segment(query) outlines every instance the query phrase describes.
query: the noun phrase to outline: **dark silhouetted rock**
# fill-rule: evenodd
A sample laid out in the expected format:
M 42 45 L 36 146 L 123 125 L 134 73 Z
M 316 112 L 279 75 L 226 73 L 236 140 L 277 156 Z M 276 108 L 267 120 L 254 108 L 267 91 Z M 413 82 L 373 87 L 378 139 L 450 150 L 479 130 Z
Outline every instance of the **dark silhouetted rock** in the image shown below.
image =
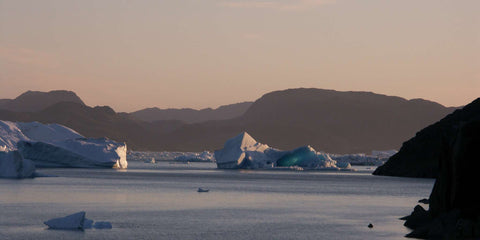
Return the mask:
M 480 117 L 473 120 L 459 124 L 457 134 L 451 139 L 441 138 L 442 145 L 440 150 L 439 173 L 430 197 L 430 203 L 428 212 L 424 210 L 420 206 L 416 206 L 413 213 L 402 219 L 406 220 L 405 225 L 415 230 L 406 236 L 409 237 L 435 239 L 475 239 L 480 238 L 480 196 L 474 187 L 480 182 L 480 175 L 477 173 L 480 168 L 480 159 L 478 153 L 480 146 Z
M 454 140 L 461 124 L 472 119 L 480 118 L 480 98 L 462 108 L 457 110 L 434 124 L 431 125 L 418 132 L 414 137 L 404 143 L 398 153 L 393 156 L 383 165 L 377 168 L 373 174 L 378 175 L 429 178 L 435 178 L 438 176 L 440 159 L 445 155 L 445 146 Z

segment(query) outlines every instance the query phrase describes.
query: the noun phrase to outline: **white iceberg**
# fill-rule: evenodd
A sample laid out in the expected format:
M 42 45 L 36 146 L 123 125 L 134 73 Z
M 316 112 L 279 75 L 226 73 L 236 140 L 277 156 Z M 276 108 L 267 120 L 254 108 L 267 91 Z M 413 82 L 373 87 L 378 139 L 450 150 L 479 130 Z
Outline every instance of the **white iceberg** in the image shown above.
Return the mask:
M 72 214 L 65 217 L 56 218 L 43 222 L 51 229 L 55 229 L 74 230 L 84 230 L 85 216 L 86 213 L 84 211 L 76 213 Z
M 283 155 L 282 151 L 269 147 L 268 145 L 259 143 L 247 133 L 243 132 L 235 137 L 226 141 L 223 149 L 215 151 L 215 156 L 217 167 L 222 169 L 243 168 L 270 168 L 274 166 L 276 160 Z
M 42 124 L 37 122 L 25 123 L 0 121 L 0 147 L 6 151 L 18 150 L 22 154 L 25 159 L 30 159 L 34 161 L 37 167 L 102 167 L 127 168 L 128 164 L 126 155 L 127 149 L 125 143 L 119 143 L 105 138 L 93 139 L 84 137 L 73 130 L 64 126 L 56 124 Z
M 33 178 L 35 175 L 35 165 L 32 161 L 27 159 L 23 159 L 22 155 L 17 151 L 2 151 L 0 154 L 0 178 Z
M 351 169 L 350 164 L 342 164 L 338 166 L 336 161 L 331 158 L 328 154 L 315 151 L 316 150 L 309 146 L 300 147 L 290 151 L 283 151 L 268 146 L 268 145 L 259 143 L 247 133 L 244 132 L 229 140 L 225 143 L 224 148 L 215 152 L 215 157 L 218 168 L 224 169 L 247 168 L 255 169 L 260 168 L 273 168 L 306 169 L 329 169 L 334 170 Z

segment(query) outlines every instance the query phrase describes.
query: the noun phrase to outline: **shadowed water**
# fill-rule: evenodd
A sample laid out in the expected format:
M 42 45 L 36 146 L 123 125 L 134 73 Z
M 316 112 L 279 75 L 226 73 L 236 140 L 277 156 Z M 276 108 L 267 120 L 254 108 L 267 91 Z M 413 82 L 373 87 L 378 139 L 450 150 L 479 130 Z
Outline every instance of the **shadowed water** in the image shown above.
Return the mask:
M 154 164 L 130 161 L 128 170 L 98 169 L 39 169 L 43 173 L 59 176 L 21 180 L 0 179 L 0 239 L 401 239 L 408 231 L 397 218 L 409 214 L 419 199 L 428 197 L 434 181 L 430 179 L 419 179 L 371 176 L 372 169 L 363 168 L 356 172 L 288 171 L 251 171 L 217 170 L 213 163 L 172 164 L 165 162 Z M 114 229 L 105 230 L 65 231 L 47 230 L 43 222 L 52 218 L 65 216 L 78 211 L 86 211 L 88 218 L 98 221 L 110 221 Z M 197 193 L 199 187 L 211 189 L 209 193 Z M 375 226 L 371 229 L 367 227 L 370 222 Z

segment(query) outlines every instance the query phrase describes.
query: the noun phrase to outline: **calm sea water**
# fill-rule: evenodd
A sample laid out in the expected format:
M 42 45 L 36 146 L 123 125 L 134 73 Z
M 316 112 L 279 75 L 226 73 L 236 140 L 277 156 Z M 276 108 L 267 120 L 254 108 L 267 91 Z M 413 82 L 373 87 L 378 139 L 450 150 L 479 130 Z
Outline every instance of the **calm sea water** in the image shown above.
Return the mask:
M 371 176 L 372 169 L 363 168 L 356 172 L 282 171 L 252 171 L 218 170 L 213 163 L 172 164 L 164 162 L 155 164 L 130 161 L 128 170 L 99 169 L 40 169 L 39 172 L 59 176 L 19 180 L 0 179 L 0 239 L 401 239 L 409 231 L 398 218 L 410 213 L 419 199 L 428 197 L 434 182 L 432 179 L 419 179 Z M 48 230 L 42 222 L 52 218 L 65 216 L 79 211 L 87 211 L 87 217 L 96 221 L 110 221 L 114 229 L 104 230 L 66 231 Z M 198 187 L 211 189 L 209 193 L 197 193 Z M 375 225 L 372 229 L 367 228 L 368 223 Z

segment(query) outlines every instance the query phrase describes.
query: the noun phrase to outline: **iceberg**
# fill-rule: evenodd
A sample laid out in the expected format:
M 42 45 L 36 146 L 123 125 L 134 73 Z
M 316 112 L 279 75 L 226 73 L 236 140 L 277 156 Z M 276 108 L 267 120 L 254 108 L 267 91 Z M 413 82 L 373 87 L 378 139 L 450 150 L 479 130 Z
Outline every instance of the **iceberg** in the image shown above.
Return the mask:
M 100 221 L 94 222 L 94 220 L 89 219 L 85 217 L 87 212 L 82 211 L 64 217 L 56 218 L 46 221 L 43 223 L 49 227 L 49 229 L 66 230 L 78 230 L 91 229 L 92 227 L 96 229 L 112 229 L 112 223 L 105 221 Z
M 85 217 L 86 212 L 83 211 L 69 215 L 65 217 L 55 218 L 44 222 L 44 224 L 48 226 L 50 229 L 54 229 L 75 230 L 82 230 L 84 229 Z
M 110 222 L 104 221 L 98 221 L 92 226 L 96 229 L 112 229 L 112 224 Z
M 214 155 L 217 163 L 217 167 L 221 169 L 248 168 L 266 168 L 273 167 L 277 159 L 283 155 L 282 151 L 269 147 L 268 145 L 259 143 L 247 133 L 243 132 L 235 137 L 226 141 L 223 149 L 215 151 Z
M 125 143 L 119 143 L 109 139 L 105 138 L 94 139 L 90 138 L 86 138 L 73 130 L 64 126 L 56 124 L 42 124 L 37 122 L 25 123 L 4 121 L 0 121 L 0 150 L 9 151 L 19 151 L 25 159 L 29 159 L 34 161 L 37 167 L 84 167 L 93 168 L 97 167 L 120 168 L 127 168 L 128 164 L 127 159 L 127 148 Z
M 35 177 L 35 165 L 32 160 L 24 159 L 18 151 L 2 151 L 0 154 L 0 178 L 31 178 Z
M 226 141 L 223 149 L 215 151 L 215 157 L 218 168 L 223 169 L 250 168 L 251 169 L 264 168 L 279 168 L 304 169 L 330 169 L 334 170 L 351 169 L 350 164 L 342 164 L 338 166 L 336 161 L 331 158 L 328 154 L 315 151 L 311 146 L 303 146 L 290 151 L 284 151 L 270 147 L 265 144 L 259 143 L 247 133 L 243 132 L 235 137 Z

